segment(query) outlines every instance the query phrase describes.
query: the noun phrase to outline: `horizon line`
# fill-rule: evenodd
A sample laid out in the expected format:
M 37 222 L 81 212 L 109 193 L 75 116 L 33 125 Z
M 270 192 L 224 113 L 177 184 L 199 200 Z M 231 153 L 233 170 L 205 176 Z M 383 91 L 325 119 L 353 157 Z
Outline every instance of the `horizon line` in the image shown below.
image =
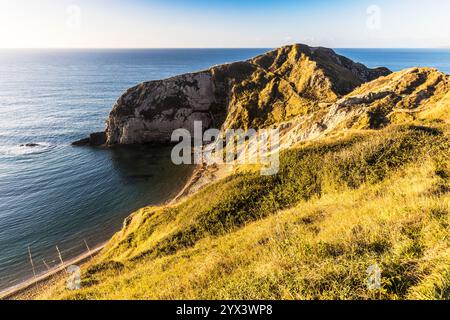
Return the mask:
M 349 46 L 332 46 L 314 45 L 310 45 L 302 43 L 291 43 L 293 44 L 288 44 L 276 46 L 258 47 L 254 46 L 248 47 L 202 47 L 198 46 L 190 47 L 0 47 L 0 50 L 149 50 L 153 49 L 157 50 L 178 49 L 236 49 L 272 49 L 295 45 L 300 44 L 307 45 L 310 47 L 321 47 L 335 49 L 450 49 L 450 46 L 419 47 L 389 47 Z

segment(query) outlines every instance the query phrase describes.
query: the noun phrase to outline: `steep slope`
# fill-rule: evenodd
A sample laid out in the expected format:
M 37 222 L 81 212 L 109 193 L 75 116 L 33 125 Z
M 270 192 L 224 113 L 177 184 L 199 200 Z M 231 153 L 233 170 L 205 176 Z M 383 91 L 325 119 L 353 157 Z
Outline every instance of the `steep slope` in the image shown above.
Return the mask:
M 319 110 L 305 116 L 296 117 L 279 125 L 281 132 L 282 148 L 289 148 L 303 141 L 320 138 L 347 130 L 355 130 L 378 129 L 394 124 L 399 124 L 419 121 L 431 123 L 436 122 L 450 122 L 450 76 L 431 68 L 411 68 L 382 77 L 362 85 L 347 95 Z
M 341 96 L 351 91 L 363 83 L 391 73 L 386 68 L 369 69 L 335 53 L 331 49 L 309 47 L 304 45 L 295 45 L 281 48 L 250 60 L 218 66 L 202 72 L 177 76 L 170 79 L 143 83 L 127 91 L 115 104 L 107 122 L 107 143 L 111 145 L 116 144 L 127 144 L 147 142 L 168 142 L 174 129 L 183 128 L 193 131 L 193 121 L 202 121 L 205 128 L 259 128 L 289 119 L 295 116 L 307 114 L 318 109 L 320 103 L 335 101 Z
M 259 66 L 264 69 L 277 75 L 292 84 L 300 95 L 324 102 L 334 101 L 339 96 L 344 96 L 363 83 L 369 82 L 379 77 L 391 73 L 385 68 L 369 69 L 360 63 L 356 63 L 345 57 L 338 55 L 331 49 L 320 47 L 315 48 L 300 44 L 291 46 L 287 46 L 252 59 L 250 62 Z
M 336 118 L 339 113 L 353 114 L 344 125 L 345 127 L 360 128 L 369 128 L 376 129 L 392 123 L 400 123 L 415 120 L 433 119 L 450 120 L 450 115 L 441 114 L 435 110 L 441 110 L 448 103 L 450 95 L 450 76 L 430 68 L 413 68 L 392 74 L 361 86 L 334 105 L 327 118 Z M 436 117 L 431 116 L 436 113 Z
M 358 130 L 379 129 L 393 124 L 414 123 L 429 123 L 450 122 L 450 76 L 431 68 L 412 68 L 382 77 L 362 85 L 352 92 L 333 103 L 321 103 L 321 107 L 313 110 L 305 115 L 297 116 L 287 121 L 279 122 L 272 126 L 279 129 L 281 150 L 288 149 L 306 141 L 321 139 L 325 137 L 338 136 L 346 132 Z M 233 172 L 228 166 L 210 167 L 202 168 L 198 174 L 199 178 L 186 188 L 182 195 L 187 195 L 192 193 L 209 183 L 217 180 Z M 245 151 L 255 158 L 259 149 L 248 147 L 256 144 L 251 141 L 246 145 L 242 147 L 239 152 Z
M 207 187 L 193 196 L 171 206 L 143 208 L 125 221 L 123 230 L 114 237 L 100 256 L 83 270 L 83 289 L 73 292 L 66 290 L 63 283 L 46 289 L 38 298 L 91 299 L 347 299 L 448 299 L 450 292 L 449 246 L 450 191 L 449 126 L 443 124 L 433 127 L 408 125 L 352 134 L 342 138 L 305 144 L 282 153 L 280 172 L 275 176 L 265 178 L 254 172 L 238 173 Z M 382 271 L 382 287 L 373 291 L 367 287 L 367 269 L 376 264 Z

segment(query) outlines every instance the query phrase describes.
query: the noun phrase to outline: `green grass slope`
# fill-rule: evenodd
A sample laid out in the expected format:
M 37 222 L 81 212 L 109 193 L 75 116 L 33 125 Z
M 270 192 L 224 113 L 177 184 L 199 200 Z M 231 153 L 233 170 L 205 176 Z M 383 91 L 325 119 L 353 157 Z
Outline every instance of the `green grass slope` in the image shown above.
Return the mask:
M 63 282 L 46 288 L 35 297 L 40 299 L 450 299 L 450 277 L 449 206 L 450 192 L 449 124 L 437 123 L 432 125 L 404 125 L 343 135 L 338 138 L 303 144 L 282 153 L 280 173 L 267 178 L 250 171 L 238 173 L 207 187 L 185 200 L 172 206 L 143 208 L 125 221 L 123 230 L 116 234 L 99 257 L 83 268 L 82 290 L 68 291 Z M 367 288 L 367 269 L 375 263 L 382 269 L 382 288 L 373 292 Z

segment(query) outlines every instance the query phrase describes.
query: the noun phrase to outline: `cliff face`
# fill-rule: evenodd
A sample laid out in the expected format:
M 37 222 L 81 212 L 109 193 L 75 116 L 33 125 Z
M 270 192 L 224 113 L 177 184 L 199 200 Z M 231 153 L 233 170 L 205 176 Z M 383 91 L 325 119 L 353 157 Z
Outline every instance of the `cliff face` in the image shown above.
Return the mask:
M 210 71 L 198 73 L 183 75 L 165 80 L 143 83 L 127 91 L 116 103 L 107 122 L 107 144 L 129 144 L 147 142 L 168 142 L 174 129 L 182 128 L 192 130 L 194 121 L 203 121 L 207 127 L 221 122 L 225 112 L 216 106 L 225 104 L 223 90 L 216 82 Z
M 219 128 L 261 128 L 302 115 L 306 115 L 320 108 L 321 103 L 333 103 L 362 84 L 390 73 L 386 68 L 370 69 L 341 56 L 326 48 L 313 48 L 303 45 L 295 45 L 281 48 L 247 61 L 218 66 L 202 72 L 181 75 L 165 80 L 146 82 L 130 89 L 116 102 L 107 122 L 107 141 L 108 145 L 153 142 L 169 142 L 174 129 L 185 128 L 192 132 L 194 121 L 202 121 L 205 129 L 212 127 Z
M 412 68 L 398 72 L 363 85 L 335 104 L 329 113 L 331 117 L 340 112 L 352 112 L 356 114 L 345 126 L 360 129 L 378 129 L 389 124 L 396 124 L 416 120 L 432 119 L 448 121 L 449 117 L 448 111 L 450 94 L 450 76 L 431 68 Z M 447 107 L 447 113 L 441 112 Z
M 328 105 L 318 112 L 302 117 L 298 117 L 281 124 L 280 127 L 285 128 L 282 132 L 282 148 L 288 148 L 301 141 L 314 139 L 345 130 L 372 129 L 380 129 L 392 124 L 402 124 L 415 121 L 450 122 L 449 110 L 450 106 L 450 76 L 431 68 L 412 68 L 399 72 L 393 73 L 388 76 L 379 78 L 371 82 L 364 84 L 337 101 Z

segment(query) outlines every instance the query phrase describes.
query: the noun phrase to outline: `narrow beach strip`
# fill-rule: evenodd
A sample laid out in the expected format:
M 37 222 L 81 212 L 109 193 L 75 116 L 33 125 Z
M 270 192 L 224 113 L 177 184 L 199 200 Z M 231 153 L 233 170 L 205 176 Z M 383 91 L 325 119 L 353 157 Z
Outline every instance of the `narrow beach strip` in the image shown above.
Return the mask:
M 86 260 L 98 254 L 106 245 L 104 242 L 103 244 L 72 259 L 65 262 L 65 263 L 53 268 L 47 272 L 45 272 L 30 279 L 24 281 L 14 286 L 4 290 L 0 292 L 0 300 L 8 299 L 44 281 L 45 281 L 58 274 L 65 271 L 68 266 L 84 263 Z

